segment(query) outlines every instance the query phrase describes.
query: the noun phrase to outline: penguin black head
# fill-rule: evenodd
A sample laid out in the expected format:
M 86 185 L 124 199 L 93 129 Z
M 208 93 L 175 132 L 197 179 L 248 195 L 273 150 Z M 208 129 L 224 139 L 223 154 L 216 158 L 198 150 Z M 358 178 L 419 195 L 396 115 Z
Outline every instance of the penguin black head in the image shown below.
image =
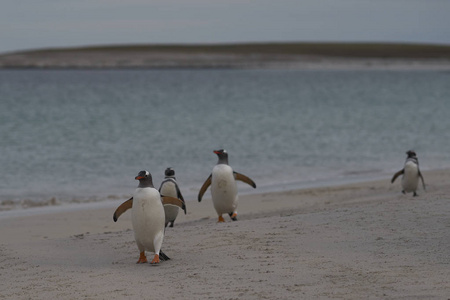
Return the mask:
M 175 171 L 171 168 L 170 167 L 166 169 L 165 172 L 165 176 L 168 177 L 174 177 L 175 175 Z
M 218 164 L 228 164 L 228 154 L 226 150 L 225 149 L 222 149 L 218 150 L 214 150 L 214 152 L 217 156 L 218 154 L 219 161 L 218 159 Z
M 411 150 L 407 151 L 406 153 L 408 157 L 409 158 L 416 157 L 416 155 L 415 151 Z
M 143 170 L 142 172 L 141 170 L 135 178 L 137 180 L 139 180 L 139 187 L 143 188 L 144 187 L 153 187 L 152 177 L 150 173 L 147 171 Z

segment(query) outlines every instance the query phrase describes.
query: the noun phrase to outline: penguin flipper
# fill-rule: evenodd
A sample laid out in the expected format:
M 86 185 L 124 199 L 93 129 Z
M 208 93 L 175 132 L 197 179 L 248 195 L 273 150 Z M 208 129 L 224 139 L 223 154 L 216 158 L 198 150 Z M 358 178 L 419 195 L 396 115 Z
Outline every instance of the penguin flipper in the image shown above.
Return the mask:
M 177 198 L 168 196 L 161 196 L 162 204 L 165 205 L 173 205 L 178 207 L 184 210 L 186 214 L 186 208 L 185 203 L 181 200 Z
M 419 169 L 418 174 L 422 181 L 423 189 L 426 190 L 426 188 L 425 184 L 424 179 L 420 171 Z
M 177 195 L 178 199 L 182 201 L 183 203 L 183 205 L 182 210 L 183 208 L 185 215 L 186 213 L 186 207 L 184 199 L 178 186 L 179 185 L 175 185 L 177 193 Z
M 119 206 L 116 210 L 113 215 L 113 218 L 114 222 L 118 222 L 117 221 L 121 214 L 122 214 L 129 209 L 132 208 L 133 201 L 133 197 L 132 197 L 126 201 Z
M 240 173 L 234 171 L 234 176 L 236 180 L 239 180 L 248 184 L 254 188 L 256 188 L 256 185 L 253 180 L 246 176 Z
M 179 185 L 175 185 L 177 193 L 177 197 L 182 201 L 184 202 L 184 199 L 178 186 Z
M 204 183 L 201 188 L 198 195 L 198 202 L 201 202 L 203 196 L 207 189 L 211 184 L 212 180 L 212 175 L 211 173 Z
M 403 174 L 404 174 L 404 169 L 403 169 L 399 171 L 394 174 L 391 180 L 391 183 L 393 183 L 397 177 Z

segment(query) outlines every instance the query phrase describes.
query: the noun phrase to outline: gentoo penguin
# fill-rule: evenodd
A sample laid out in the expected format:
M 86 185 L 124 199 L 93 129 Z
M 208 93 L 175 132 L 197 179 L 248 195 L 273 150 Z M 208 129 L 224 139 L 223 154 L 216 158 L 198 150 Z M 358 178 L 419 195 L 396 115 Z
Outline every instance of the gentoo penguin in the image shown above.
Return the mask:
M 219 150 L 214 150 L 214 153 L 218 155 L 218 163 L 213 169 L 211 173 L 202 186 L 198 195 L 198 201 L 200 202 L 207 188 L 211 185 L 211 194 L 214 207 L 218 215 L 218 222 L 225 222 L 225 221 L 221 214 L 227 213 L 233 221 L 237 221 L 237 204 L 238 200 L 236 180 L 242 181 L 250 185 L 256 189 L 256 185 L 253 180 L 242 174 L 235 172 L 228 164 L 228 154 L 226 150 L 223 149 Z
M 419 180 L 419 176 L 422 181 L 423 188 L 425 191 L 425 185 L 424 180 L 419 168 L 419 163 L 416 154 L 413 150 L 406 151 L 407 157 L 403 169 L 395 173 L 391 180 L 392 184 L 398 176 L 402 174 L 402 193 L 406 193 L 413 192 L 413 196 L 417 196 L 416 192 Z
M 162 182 L 159 189 L 160 194 L 164 196 L 168 196 L 176 198 L 180 200 L 183 204 L 182 208 L 186 215 L 186 209 L 185 202 L 177 183 L 175 176 L 175 171 L 171 168 L 167 168 L 165 171 L 165 178 Z M 165 218 L 165 228 L 170 222 L 170 227 L 174 227 L 174 222 L 177 216 L 179 211 L 179 207 L 172 204 L 164 204 Z
M 139 180 L 139 184 L 132 197 L 119 206 L 114 213 L 113 218 L 115 222 L 122 213 L 131 208 L 132 212 L 132 224 L 137 245 L 140 252 L 140 256 L 137 263 L 147 263 L 145 251 L 155 252 L 155 254 L 151 264 L 156 264 L 163 260 L 171 259 L 161 251 L 161 247 L 164 236 L 164 230 L 165 218 L 163 205 L 164 199 L 162 199 L 158 191 L 154 188 L 151 174 L 147 171 L 140 171 L 134 179 Z M 171 197 L 166 200 L 175 203 L 180 200 Z

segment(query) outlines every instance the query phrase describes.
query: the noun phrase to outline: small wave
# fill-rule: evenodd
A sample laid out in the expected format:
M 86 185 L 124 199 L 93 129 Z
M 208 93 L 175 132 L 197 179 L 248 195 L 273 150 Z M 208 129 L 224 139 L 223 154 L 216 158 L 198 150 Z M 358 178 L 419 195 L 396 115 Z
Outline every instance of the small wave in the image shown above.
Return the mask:
M 0 202 L 0 211 L 5 211 L 22 208 L 23 209 L 36 207 L 51 206 L 55 206 L 60 205 L 60 201 L 58 200 L 54 197 L 50 198 L 51 199 L 40 201 L 28 199 L 25 199 L 17 201 L 11 200 L 4 200 Z
M 362 175 L 379 174 L 384 172 L 384 170 L 380 169 L 370 169 L 366 170 L 356 170 L 346 171 L 342 173 L 345 176 Z
M 11 200 L 9 199 L 0 201 L 0 211 L 7 211 L 19 209 L 28 209 L 40 207 L 46 207 L 59 206 L 63 204 L 82 204 L 95 202 L 99 202 L 107 200 L 113 200 L 128 199 L 127 196 L 113 195 L 108 195 L 103 197 L 98 197 L 96 196 L 84 198 L 60 199 L 56 197 L 53 197 L 46 199 L 33 200 L 28 198 L 24 199 L 16 200 Z

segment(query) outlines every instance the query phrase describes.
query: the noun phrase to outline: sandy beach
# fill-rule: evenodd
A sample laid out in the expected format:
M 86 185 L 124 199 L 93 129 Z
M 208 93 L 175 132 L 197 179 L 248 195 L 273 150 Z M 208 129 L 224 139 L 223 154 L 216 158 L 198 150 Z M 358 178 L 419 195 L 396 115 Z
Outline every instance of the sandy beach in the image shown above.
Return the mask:
M 138 256 L 131 225 L 131 214 L 127 211 L 115 224 L 112 219 L 113 212 L 120 201 L 116 200 L 100 205 L 86 205 L 73 209 L 42 209 L 39 213 L 22 216 L 0 218 L 1 233 L 0 255 L 0 299 L 247 299 L 450 299 L 450 216 L 450 170 L 423 172 L 427 186 L 427 192 L 420 189 L 418 198 L 401 194 L 400 181 L 390 184 L 390 179 L 331 187 L 326 187 L 240 196 L 238 221 L 219 224 L 208 192 L 201 203 L 188 198 L 187 206 L 188 214 L 179 216 L 173 228 L 167 228 L 162 250 L 172 259 L 155 266 L 148 264 L 135 264 Z

